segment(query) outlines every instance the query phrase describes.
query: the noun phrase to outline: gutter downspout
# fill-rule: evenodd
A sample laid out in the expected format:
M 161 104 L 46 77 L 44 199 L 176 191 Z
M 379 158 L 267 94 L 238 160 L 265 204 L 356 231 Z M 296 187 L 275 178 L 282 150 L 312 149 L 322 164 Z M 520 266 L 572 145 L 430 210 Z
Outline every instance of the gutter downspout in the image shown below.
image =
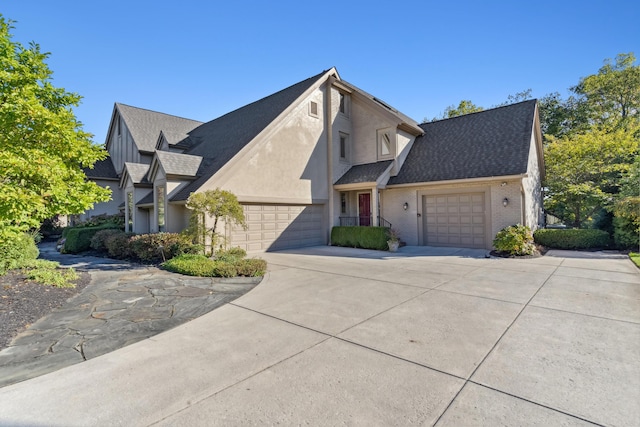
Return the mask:
M 329 76 L 326 84 L 325 121 L 325 129 L 327 133 L 327 174 L 328 196 L 328 208 L 329 212 L 328 231 L 328 245 L 331 246 L 331 231 L 334 225 L 334 208 L 333 173 L 333 138 L 332 115 L 332 97 L 331 95 L 333 82 L 336 78 L 333 76 Z

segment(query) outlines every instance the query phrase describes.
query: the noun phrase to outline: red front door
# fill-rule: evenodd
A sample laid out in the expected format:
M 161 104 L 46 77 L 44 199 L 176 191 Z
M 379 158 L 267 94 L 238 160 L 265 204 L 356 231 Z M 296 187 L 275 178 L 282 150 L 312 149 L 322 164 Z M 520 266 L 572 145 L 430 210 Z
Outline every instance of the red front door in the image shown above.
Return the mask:
M 371 226 L 371 205 L 370 201 L 371 195 L 368 193 L 362 193 L 358 195 L 359 219 L 359 226 Z

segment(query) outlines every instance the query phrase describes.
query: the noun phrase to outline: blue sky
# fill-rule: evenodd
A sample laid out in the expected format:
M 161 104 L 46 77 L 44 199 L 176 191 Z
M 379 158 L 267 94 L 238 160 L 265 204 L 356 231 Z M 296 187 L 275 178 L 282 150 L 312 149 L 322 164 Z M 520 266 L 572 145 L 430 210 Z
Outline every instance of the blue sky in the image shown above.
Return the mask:
M 342 78 L 371 93 L 418 121 L 440 115 L 445 108 L 466 98 L 486 108 L 505 101 L 507 96 L 530 88 L 535 98 L 557 91 L 563 94 L 582 77 L 597 72 L 605 58 L 613 58 L 619 53 L 633 52 L 640 57 L 640 2 L 628 0 L 451 1 L 335 1 L 313 2 L 291 1 L 183 1 L 112 0 L 108 2 L 57 0 L 16 0 L 2 2 L 0 13 L 15 22 L 14 40 L 24 44 L 34 41 L 51 54 L 48 63 L 54 72 L 53 84 L 84 96 L 83 102 L 75 111 L 85 130 L 95 135 L 94 142 L 103 143 L 115 101 L 205 122 L 284 88 L 335 65 Z

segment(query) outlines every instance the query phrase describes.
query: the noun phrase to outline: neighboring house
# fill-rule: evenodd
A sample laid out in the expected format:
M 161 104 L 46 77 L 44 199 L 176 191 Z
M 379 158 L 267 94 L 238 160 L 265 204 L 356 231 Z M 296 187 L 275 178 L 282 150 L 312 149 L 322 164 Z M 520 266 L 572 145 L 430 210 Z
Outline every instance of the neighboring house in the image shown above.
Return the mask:
M 187 226 L 190 212 L 184 205 L 190 194 L 220 187 L 236 194 L 246 211 L 247 229 L 224 227 L 229 243 L 251 252 L 327 244 L 333 225 L 394 226 L 407 244 L 490 248 L 495 234 L 503 227 L 521 222 L 534 229 L 543 223 L 541 185 L 544 170 L 537 104 L 534 100 L 420 125 L 384 102 L 341 79 L 336 69 L 331 69 L 207 123 L 203 123 L 115 103 L 106 143 L 112 167 L 108 173 L 98 173 L 106 162 L 101 162 L 87 175 L 102 185 L 109 183 L 114 191 L 113 202 L 96 206 L 91 213 L 124 209 L 128 230 L 140 233 L 164 231 L 179 232 Z

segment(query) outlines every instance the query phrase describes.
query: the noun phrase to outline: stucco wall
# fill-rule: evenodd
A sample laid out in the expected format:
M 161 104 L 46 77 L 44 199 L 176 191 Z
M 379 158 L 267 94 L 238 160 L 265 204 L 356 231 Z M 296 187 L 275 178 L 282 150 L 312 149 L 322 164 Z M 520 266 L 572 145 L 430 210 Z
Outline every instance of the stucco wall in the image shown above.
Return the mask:
M 109 188 L 112 192 L 110 201 L 95 204 L 93 208 L 86 211 L 81 215 L 79 216 L 80 220 L 85 220 L 95 216 L 104 214 L 111 215 L 119 213 L 119 206 L 124 200 L 124 192 L 120 189 L 117 181 L 107 180 L 95 180 L 96 184 L 104 188 Z
M 383 117 L 372 108 L 365 104 L 355 96 L 352 106 L 353 148 L 354 148 L 353 159 L 353 164 L 363 164 L 376 162 L 381 159 L 378 159 L 377 130 L 390 128 L 392 139 L 396 134 L 396 124 Z
M 326 135 L 324 131 L 324 89 L 317 89 L 298 104 L 286 118 L 258 140 L 252 148 L 234 163 L 232 167 L 222 172 L 217 180 L 211 180 L 204 189 L 219 187 L 232 192 L 242 201 L 271 201 L 287 203 L 310 203 L 314 200 L 327 200 L 328 194 Z M 309 101 L 318 102 L 318 114 L 315 118 L 309 112 Z

